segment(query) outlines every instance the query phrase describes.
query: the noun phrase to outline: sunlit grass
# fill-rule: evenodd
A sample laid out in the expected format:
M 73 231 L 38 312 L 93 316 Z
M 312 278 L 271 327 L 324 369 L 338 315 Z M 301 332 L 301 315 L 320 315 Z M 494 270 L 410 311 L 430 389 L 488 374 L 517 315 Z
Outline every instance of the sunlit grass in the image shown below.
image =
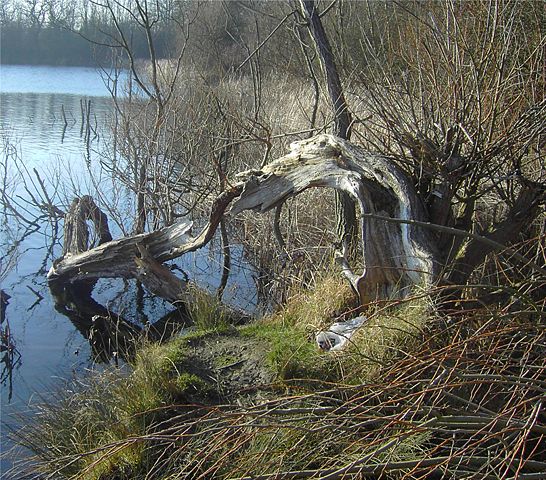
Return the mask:
M 286 307 L 253 324 L 218 332 L 209 324 L 209 330 L 199 330 L 164 345 L 146 345 L 137 353 L 131 373 L 105 372 L 94 375 L 75 391 L 47 404 L 22 435 L 23 442 L 36 453 L 44 472 L 91 480 L 127 480 L 135 478 L 173 479 L 182 478 L 234 478 L 267 474 L 274 478 L 279 472 L 315 470 L 330 473 L 355 463 L 371 474 L 376 467 L 391 469 L 386 479 L 409 474 L 426 457 L 430 462 L 439 442 L 452 441 L 448 433 L 454 422 L 461 422 L 470 433 L 490 423 L 490 417 L 476 419 L 473 402 L 485 402 L 475 395 L 476 384 L 464 387 L 446 377 L 437 377 L 436 361 L 463 360 L 458 376 L 478 368 L 498 368 L 497 360 L 510 363 L 510 353 L 498 347 L 494 335 L 504 335 L 501 329 L 472 333 L 472 324 L 462 323 L 455 329 L 437 321 L 428 297 L 422 295 L 368 309 L 364 314 L 369 318 L 340 352 L 321 352 L 314 343 L 315 330 L 358 313 L 352 309 L 352 292 L 334 275 L 325 275 L 312 290 L 295 292 Z M 235 347 L 237 338 L 247 348 L 260 344 L 264 366 L 274 372 L 278 381 L 242 404 L 237 393 L 217 404 L 219 396 L 209 395 L 215 386 L 190 367 L 198 360 L 192 354 L 221 343 L 218 339 L 228 337 Z M 238 362 L 236 348 L 208 356 L 217 369 Z M 486 365 L 466 353 L 467 349 L 488 352 L 495 360 Z M 483 411 L 494 420 L 494 410 Z M 440 389 L 434 382 L 446 382 Z M 513 339 L 509 331 L 503 338 Z M 455 395 L 460 403 L 451 403 Z
M 73 387 L 72 391 L 60 393 L 40 406 L 38 418 L 18 433 L 19 442 L 34 451 L 46 472 L 56 471 L 66 477 L 78 474 L 83 479 L 132 478 L 147 462 L 147 451 L 143 442 L 124 443 L 130 438 L 136 438 L 148 434 L 156 423 L 162 420 L 162 410 L 173 402 L 189 388 L 194 378 L 178 374 L 177 366 L 184 358 L 180 338 L 163 345 L 145 345 L 138 351 L 130 374 L 125 375 L 118 370 L 93 373 Z M 121 441 L 123 446 L 115 447 Z
M 344 280 L 334 275 L 326 275 L 318 281 L 314 290 L 297 291 L 284 308 L 264 320 L 241 329 L 242 335 L 251 335 L 267 340 L 271 346 L 267 355 L 268 362 L 282 380 L 303 379 L 319 382 L 341 382 L 353 384 L 374 380 L 382 368 L 397 358 L 407 354 L 419 344 L 423 329 L 430 319 L 431 311 L 428 299 L 423 297 L 411 298 L 393 307 L 367 312 L 368 320 L 354 335 L 344 350 L 340 352 L 321 352 L 315 342 L 315 334 L 337 321 L 336 315 L 351 318 L 358 314 L 352 307 L 354 303 L 354 294 Z
M 310 290 L 298 289 L 282 309 L 263 320 L 240 329 L 241 335 L 254 336 L 266 340 L 270 346 L 266 360 L 271 368 L 276 372 L 280 379 L 286 380 L 293 379 L 303 379 L 323 381 L 335 380 L 337 377 L 335 364 L 317 348 L 314 338 L 316 332 L 332 322 L 332 318 L 348 310 L 354 303 L 354 295 L 349 286 L 337 275 L 324 275 L 317 282 L 316 287 Z
M 213 332 L 220 333 L 229 330 L 231 326 L 230 320 L 231 320 L 229 312 L 227 309 L 216 296 L 202 289 L 190 287 L 190 296 L 191 300 L 188 305 L 191 317 L 196 327 L 199 332 Z
M 342 364 L 343 375 L 340 381 L 346 381 L 350 383 L 360 383 L 375 380 L 382 370 L 397 359 L 413 354 L 420 345 L 424 328 L 430 323 L 432 316 L 432 310 L 428 298 L 424 297 L 414 297 L 406 300 L 395 307 L 386 308 L 381 311 L 372 312 L 368 313 L 368 320 L 361 328 L 356 331 L 339 360 Z

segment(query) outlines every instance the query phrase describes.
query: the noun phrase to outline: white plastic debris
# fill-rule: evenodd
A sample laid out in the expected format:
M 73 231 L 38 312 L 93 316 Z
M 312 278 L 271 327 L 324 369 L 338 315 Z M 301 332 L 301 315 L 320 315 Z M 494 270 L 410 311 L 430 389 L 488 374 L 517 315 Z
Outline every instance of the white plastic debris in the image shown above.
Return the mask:
M 322 350 L 329 351 L 334 351 L 341 350 L 348 342 L 357 329 L 363 325 L 368 319 L 364 316 L 359 316 L 350 320 L 332 324 L 328 330 L 317 333 L 316 338 L 316 343 Z

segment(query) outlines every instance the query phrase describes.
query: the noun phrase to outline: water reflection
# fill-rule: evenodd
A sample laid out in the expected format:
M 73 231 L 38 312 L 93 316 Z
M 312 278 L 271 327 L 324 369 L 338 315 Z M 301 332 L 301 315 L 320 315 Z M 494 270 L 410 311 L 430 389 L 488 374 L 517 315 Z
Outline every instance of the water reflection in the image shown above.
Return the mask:
M 0 337 L 2 427 L 0 431 L 2 450 L 6 452 L 11 444 L 6 432 L 15 421 L 11 414 L 24 409 L 32 397 L 47 392 L 55 376 L 70 377 L 72 373 L 92 366 L 95 357 L 86 337 L 81 335 L 79 329 L 57 312 L 45 278 L 51 259 L 60 255 L 59 243 L 55 236 L 57 223 L 25 201 L 33 194 L 40 201 L 41 181 L 56 205 L 61 207 L 68 196 L 60 186 L 64 182 L 68 190 L 88 188 L 85 179 L 87 168 L 85 158 L 87 145 L 97 152 L 108 143 L 111 101 L 100 76 L 93 69 L 10 66 L 2 65 L 0 90 L 0 193 L 7 194 L 12 201 L 9 206 L 3 200 L 0 211 L 0 286 L 2 291 Z M 93 122 L 93 134 L 87 143 L 82 126 L 82 107 L 91 105 L 89 117 Z M 1 457 L 0 471 L 5 472 L 11 467 L 13 459 Z M 70 184 L 67 171 L 73 180 Z
M 0 289 L 0 363 L 2 364 L 0 376 L 0 384 L 8 389 L 8 400 L 11 401 L 13 394 L 13 371 L 21 365 L 21 355 L 16 346 L 15 340 L 13 339 L 9 322 L 6 315 L 6 311 L 11 296 L 4 291 Z
M 95 98 L 82 101 L 81 97 L 63 94 L 9 93 L 1 93 L 0 128 L 4 143 L 10 142 L 16 145 L 28 168 L 36 166 L 53 168 L 52 161 L 61 159 L 66 164 L 80 164 L 82 159 L 82 154 L 90 145 L 88 140 L 94 140 L 93 148 L 98 149 L 101 145 L 100 140 L 103 135 L 103 141 L 107 142 L 109 134 L 108 127 L 111 123 L 112 101 L 107 98 Z M 91 123 L 87 125 L 87 118 Z
M 56 311 L 67 317 L 81 334 L 85 338 L 89 341 L 93 358 L 97 362 L 108 362 L 113 359 L 116 363 L 119 359 L 126 361 L 131 359 L 136 347 L 145 339 L 153 341 L 161 341 L 169 339 L 174 333 L 192 324 L 186 305 L 180 305 L 176 310 L 169 312 L 157 321 L 144 327 L 126 319 L 94 300 L 91 295 L 95 282 L 77 282 L 73 284 L 67 284 L 63 282 L 49 282 L 50 290 L 53 297 Z
M 72 199 L 70 191 L 65 194 L 63 184 L 81 194 L 92 193 L 96 186 L 88 180 L 89 169 L 104 160 L 102 147 L 109 148 L 112 101 L 107 97 L 81 97 L 76 95 L 57 93 L 40 93 L 2 92 L 1 97 L 2 107 L 0 114 L 1 141 L 6 148 L 15 146 L 19 164 L 36 179 L 32 171 L 34 167 L 41 179 L 56 179 L 59 186 L 47 183 L 46 187 L 55 190 L 54 203 L 67 206 Z M 37 217 L 38 211 L 24 211 L 14 204 L 13 210 L 28 217 L 28 226 L 13 235 L 0 237 L 0 252 L 4 256 L 17 245 L 18 257 L 16 268 L 2 280 L 3 287 L 12 297 L 13 329 L 25 361 L 20 372 L 23 378 L 32 380 L 34 371 L 26 368 L 31 362 L 29 351 L 39 351 L 46 343 L 48 351 L 56 350 L 63 359 L 50 359 L 50 354 L 46 354 L 47 361 L 40 362 L 40 367 L 49 366 L 56 372 L 58 366 L 74 360 L 65 345 L 76 340 L 65 327 L 59 325 L 52 311 L 74 318 L 73 311 L 58 308 L 61 302 L 52 302 L 45 281 L 45 274 L 53 259 L 61 256 L 57 221 L 50 222 L 47 216 Z M 255 310 L 257 303 L 253 274 L 245 260 L 242 245 L 233 245 L 229 280 L 225 287 L 224 300 L 245 310 Z M 180 269 L 191 272 L 192 280 L 210 290 L 217 290 L 222 278 L 222 252 L 212 246 L 175 261 Z M 119 307 L 132 310 L 128 321 L 145 318 L 161 318 L 168 313 L 164 307 L 162 312 L 152 312 L 157 301 L 148 297 L 143 302 L 143 295 L 133 295 L 136 305 Z M 109 288 L 96 290 L 94 295 L 100 303 L 110 309 L 123 288 Z M 103 315 L 104 311 L 96 311 L 88 318 L 73 322 L 77 329 L 85 338 L 89 338 L 88 320 L 94 315 Z M 24 184 L 11 196 L 26 198 L 29 194 Z M 84 349 L 79 346 L 73 349 L 81 352 L 78 361 L 95 348 Z M 88 129 L 84 122 L 88 117 L 93 119 L 93 128 Z M 122 232 L 110 222 L 115 238 Z M 125 303 L 135 292 L 130 292 L 120 300 Z M 2 213 L 11 215 L 9 221 L 13 223 L 13 212 Z M 50 319 L 37 325 L 39 319 Z M 87 150 L 90 143 L 93 151 Z

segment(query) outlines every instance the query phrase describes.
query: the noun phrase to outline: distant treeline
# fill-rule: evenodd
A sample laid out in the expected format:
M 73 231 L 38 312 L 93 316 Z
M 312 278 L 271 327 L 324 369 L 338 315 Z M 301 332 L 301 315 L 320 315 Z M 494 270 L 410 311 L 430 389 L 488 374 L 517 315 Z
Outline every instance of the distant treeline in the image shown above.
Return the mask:
M 109 65 L 129 62 L 128 51 L 135 60 L 175 58 L 184 51 L 185 64 L 201 67 L 209 76 L 236 69 L 250 56 L 260 63 L 260 73 L 287 69 L 298 74 L 306 71 L 305 62 L 297 56 L 301 45 L 288 18 L 293 10 L 289 2 L 254 0 L 235 1 L 227 0 L 204 2 L 193 0 L 164 0 L 160 2 L 143 0 L 105 0 L 99 3 L 86 0 L 1 0 L 0 5 L 1 63 L 8 64 L 89 65 Z M 250 54 L 264 41 L 256 55 Z M 153 45 L 153 54 L 150 50 L 150 38 Z M 245 71 L 250 71 L 251 66 L 247 63 Z M 267 37 L 274 30 L 275 36 Z
M 28 27 L 20 24 L 2 25 L 1 34 L 1 63 L 6 64 L 37 64 L 60 65 L 89 65 L 94 63 L 96 53 L 102 56 L 107 53 L 102 49 L 97 49 L 83 38 L 72 32 L 58 28 L 47 27 L 43 28 Z
M 259 79 L 265 74 L 299 76 L 317 87 L 316 75 L 321 75 L 315 52 L 306 36 L 305 22 L 298 14 L 297 2 L 267 0 L 219 0 L 209 1 L 187 0 L 103 0 L 96 2 L 85 0 L 0 0 L 0 62 L 6 64 L 24 64 L 125 66 L 135 60 L 150 62 L 167 58 L 175 59 L 183 53 L 184 67 L 194 69 L 211 78 L 229 72 L 248 74 Z M 398 5 L 390 0 L 346 0 L 334 2 L 324 0 L 318 3 L 326 10 L 323 21 L 338 67 L 348 80 L 391 68 L 394 76 L 405 75 L 417 66 L 412 54 L 396 50 L 413 39 L 414 32 L 407 31 L 407 25 L 415 18 L 423 26 L 428 26 L 427 15 L 440 8 L 443 2 L 407 0 Z M 521 2 L 505 0 L 518 20 L 518 27 L 529 43 L 541 48 L 540 32 L 544 23 L 543 2 Z M 465 25 L 476 23 L 488 2 L 452 1 L 451 5 L 458 22 Z M 472 42 L 476 34 L 470 27 L 465 42 Z M 432 46 L 429 55 L 437 55 L 441 52 Z M 526 55 L 515 50 L 510 56 Z
M 16 23 L 1 26 L 1 52 L 0 60 L 2 64 L 34 64 L 80 66 L 110 64 L 112 57 L 112 49 L 99 43 L 90 42 L 88 38 L 96 39 L 104 35 L 96 28 L 86 28 L 77 32 L 53 26 L 37 27 L 30 27 Z M 147 50 L 146 39 L 136 31 L 132 40 L 133 50 L 136 58 L 147 58 Z M 158 53 L 161 58 L 167 55 L 164 49 L 160 49 Z
M 8 64 L 81 65 L 110 65 L 115 54 L 116 42 L 120 29 L 124 32 L 136 58 L 145 58 L 149 56 L 146 34 L 132 20 L 127 11 L 124 16 L 122 11 L 115 17 L 119 24 L 115 25 L 109 12 L 104 7 L 95 7 L 85 0 L 28 0 L 24 1 L 6 0 L 0 7 L 0 63 Z M 159 58 L 169 56 L 168 45 L 175 43 L 169 32 L 168 24 L 162 23 L 154 32 L 154 47 Z

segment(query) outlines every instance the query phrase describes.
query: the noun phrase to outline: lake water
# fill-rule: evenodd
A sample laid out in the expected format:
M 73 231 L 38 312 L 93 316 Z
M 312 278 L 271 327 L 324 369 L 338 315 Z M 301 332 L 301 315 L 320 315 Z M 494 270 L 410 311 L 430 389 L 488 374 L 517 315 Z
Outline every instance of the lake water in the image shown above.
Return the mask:
M 68 179 L 75 176 L 79 178 L 77 185 L 80 194 L 93 194 L 92 185 L 86 177 L 86 170 L 109 143 L 112 103 L 101 73 L 89 68 L 39 67 L 1 65 L 0 70 L 0 157 L 2 189 L 7 188 L 13 198 L 25 198 L 41 189 L 33 169 L 38 173 L 51 197 L 65 205 L 70 199 L 71 186 Z M 25 410 L 27 406 L 62 385 L 62 381 L 95 367 L 89 343 L 74 324 L 55 310 L 46 279 L 46 274 L 53 258 L 60 255 L 60 240 L 53 246 L 52 255 L 48 255 L 54 229 L 44 221 L 39 229 L 14 245 L 24 233 L 17 225 L 10 212 L 0 211 L 1 220 L 0 247 L 0 288 L 10 296 L 3 328 L 9 324 L 12 343 L 21 357 L 14 356 L 14 365 L 1 364 L 1 447 L 4 454 L 12 444 L 7 436 L 9 427 L 17 426 L 13 414 Z M 235 246 L 233 250 L 232 270 L 224 298 L 232 304 L 251 310 L 256 307 L 257 302 L 252 271 L 244 260 L 242 248 Z M 197 284 L 212 289 L 218 285 L 221 271 L 221 255 L 205 249 L 177 262 Z M 157 319 L 170 308 L 156 299 L 145 297 L 143 306 L 131 301 L 123 305 L 124 315 L 137 321 L 145 314 L 151 319 Z M 116 280 L 99 284 L 93 298 L 103 305 L 114 305 L 123 284 Z M 82 128 L 82 110 L 90 107 L 93 131 L 89 140 Z M 9 478 L 7 471 L 18 458 L 6 458 L 3 454 L 0 467 L 1 478 Z M 14 172 L 15 160 L 23 171 L 28 171 L 26 188 Z M 25 210 L 25 203 L 18 200 L 20 204 L 16 209 L 25 218 L 35 213 Z M 8 164 L 7 176 L 3 166 Z

